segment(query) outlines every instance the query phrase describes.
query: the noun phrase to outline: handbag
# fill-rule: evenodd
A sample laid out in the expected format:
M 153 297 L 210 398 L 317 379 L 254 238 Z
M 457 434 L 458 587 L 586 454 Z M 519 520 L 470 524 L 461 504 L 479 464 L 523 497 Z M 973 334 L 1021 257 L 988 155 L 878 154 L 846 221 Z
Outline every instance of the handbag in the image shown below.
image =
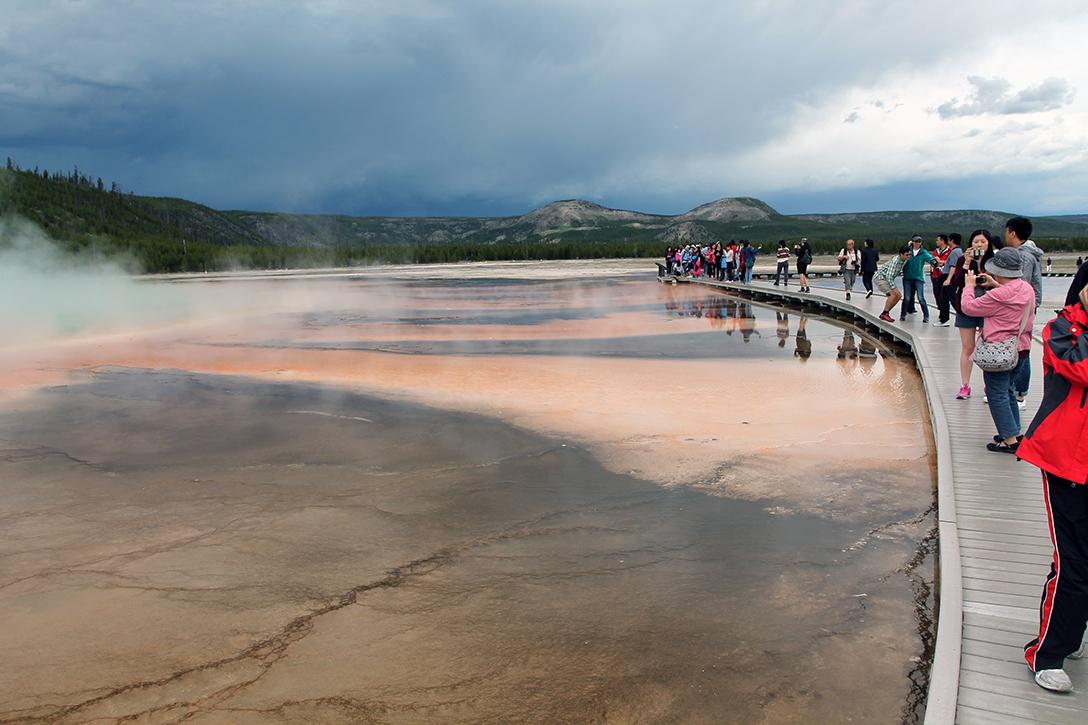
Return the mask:
M 1019 359 L 1018 343 L 1026 325 L 1029 313 L 1035 299 L 1032 299 L 1026 306 L 1017 334 L 1010 339 L 998 342 L 990 342 L 985 340 L 981 333 L 971 360 L 984 372 L 1007 372 L 1016 367 Z

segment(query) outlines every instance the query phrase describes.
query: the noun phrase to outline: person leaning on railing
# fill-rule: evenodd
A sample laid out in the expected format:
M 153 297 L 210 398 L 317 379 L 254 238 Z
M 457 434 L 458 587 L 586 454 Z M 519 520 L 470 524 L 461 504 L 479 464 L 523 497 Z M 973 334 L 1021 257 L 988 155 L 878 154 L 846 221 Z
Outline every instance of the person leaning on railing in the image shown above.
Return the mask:
M 1088 617 L 1088 404 L 1088 334 L 1088 287 L 1081 285 L 1075 302 L 1066 306 L 1043 330 L 1043 358 L 1044 374 L 1043 397 L 1038 411 L 1017 451 L 1018 457 L 1040 468 L 1053 554 L 1050 572 L 1046 579 L 1041 599 L 1039 635 L 1025 646 L 1025 658 L 1039 685 L 1051 691 L 1068 692 L 1074 688 L 1064 668 L 1065 658 L 1079 659 L 1085 655 L 1084 633 Z

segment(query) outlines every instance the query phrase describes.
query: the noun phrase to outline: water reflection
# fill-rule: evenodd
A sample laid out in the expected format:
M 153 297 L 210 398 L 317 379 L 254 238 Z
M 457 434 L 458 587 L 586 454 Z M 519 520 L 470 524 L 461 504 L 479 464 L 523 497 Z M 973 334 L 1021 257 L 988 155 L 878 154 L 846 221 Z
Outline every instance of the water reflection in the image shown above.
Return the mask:
M 20 513 L 5 530 L 4 592 L 0 596 L 1 691 L 22 694 L 7 712 L 34 712 L 41 721 L 166 717 L 297 722 L 911 722 L 919 720 L 926 662 L 923 641 L 930 631 L 927 570 L 932 512 L 923 400 L 915 371 L 893 358 L 872 366 L 879 343 L 821 318 L 689 289 L 595 279 L 582 283 L 430 282 L 403 291 L 383 281 L 308 286 L 289 310 L 122 343 L 89 342 L 83 352 L 33 364 L 52 370 L 94 367 L 85 384 L 60 384 L 0 416 L 0 476 Z M 247 283 L 245 292 L 271 301 L 284 285 Z M 834 415 L 797 415 L 799 403 Z
M 806 329 L 807 323 L 807 318 L 803 315 L 799 318 L 796 336 L 796 341 L 795 356 L 799 358 L 803 362 L 807 360 L 812 355 L 812 345 L 808 338 Z
M 842 335 L 842 339 L 837 348 L 837 359 L 840 370 L 844 377 L 851 378 L 858 374 L 869 378 L 873 373 L 873 368 L 877 358 L 883 356 L 883 352 L 877 349 L 872 339 L 862 335 L 856 335 L 851 331 L 845 330 Z M 886 371 L 885 377 L 889 375 Z
M 670 298 L 663 306 L 669 313 L 678 317 L 707 319 L 713 329 L 723 330 L 728 336 L 738 332 L 745 343 L 761 337 L 759 309 L 769 316 L 770 310 L 743 299 L 720 295 L 715 296 L 683 299 Z M 775 309 L 775 339 L 779 348 L 786 348 L 794 325 L 794 357 L 805 363 L 813 354 L 813 339 L 809 337 L 808 325 L 812 319 L 825 328 L 832 328 L 836 335 L 840 329 L 825 319 L 811 316 L 803 312 L 792 313 L 787 310 Z M 869 368 L 877 357 L 886 357 L 890 352 L 879 346 L 876 340 L 864 334 L 847 329 L 842 331 L 841 343 L 822 332 L 814 337 L 818 340 L 827 340 L 829 352 L 831 344 L 836 344 L 836 358 L 841 361 L 858 363 L 847 368 Z
M 762 337 L 752 303 L 743 300 L 727 297 L 709 297 L 705 298 L 684 300 L 671 300 L 665 303 L 665 308 L 680 317 L 707 318 L 715 329 L 723 329 L 729 336 L 738 331 L 745 343 L 750 342 L 752 337 Z

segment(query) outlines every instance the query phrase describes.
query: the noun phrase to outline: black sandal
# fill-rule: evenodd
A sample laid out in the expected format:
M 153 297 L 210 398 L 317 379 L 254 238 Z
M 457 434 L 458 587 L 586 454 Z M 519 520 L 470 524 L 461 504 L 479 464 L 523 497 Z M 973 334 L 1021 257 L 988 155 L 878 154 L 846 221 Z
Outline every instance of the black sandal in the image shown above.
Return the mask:
M 994 443 L 999 443 L 1005 440 L 1004 437 L 999 434 L 995 434 L 993 437 Z M 1022 441 L 1024 437 L 1024 434 L 1018 434 L 1017 437 L 1017 441 L 1018 443 Z
M 1003 441 L 999 442 L 987 443 L 987 450 L 994 452 L 1000 452 L 1014 454 L 1016 453 L 1019 446 L 1019 441 L 1015 444 L 1011 445 Z

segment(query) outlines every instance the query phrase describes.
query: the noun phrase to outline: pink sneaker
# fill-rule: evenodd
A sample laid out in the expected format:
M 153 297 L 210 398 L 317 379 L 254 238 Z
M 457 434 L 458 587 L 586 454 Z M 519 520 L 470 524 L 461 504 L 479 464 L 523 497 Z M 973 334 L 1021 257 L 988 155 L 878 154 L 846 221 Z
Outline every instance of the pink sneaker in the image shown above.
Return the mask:
M 969 385 L 962 385 L 955 399 L 961 400 L 968 399 L 971 395 L 971 389 Z

